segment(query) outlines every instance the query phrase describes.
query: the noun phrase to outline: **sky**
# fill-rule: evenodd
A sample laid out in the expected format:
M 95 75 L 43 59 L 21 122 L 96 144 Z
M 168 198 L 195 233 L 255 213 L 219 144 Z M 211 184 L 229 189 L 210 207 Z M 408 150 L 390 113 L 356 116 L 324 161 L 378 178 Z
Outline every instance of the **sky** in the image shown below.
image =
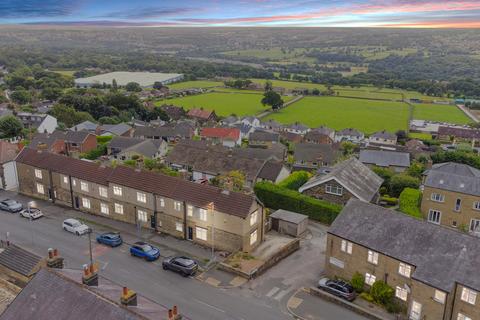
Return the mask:
M 162 26 L 254 26 L 278 27 L 289 26 L 316 27 L 374 27 L 433 28 L 480 28 L 480 0 L 356 0 L 352 1 L 338 0 L 0 0 L 0 24 L 50 24 L 143 26 L 147 27 Z

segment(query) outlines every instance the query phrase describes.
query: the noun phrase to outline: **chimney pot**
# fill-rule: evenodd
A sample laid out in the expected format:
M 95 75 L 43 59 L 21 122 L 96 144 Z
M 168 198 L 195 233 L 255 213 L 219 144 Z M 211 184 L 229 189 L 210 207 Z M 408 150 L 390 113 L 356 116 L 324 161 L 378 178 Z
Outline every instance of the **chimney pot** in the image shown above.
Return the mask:
M 123 296 L 127 296 L 128 294 L 128 287 L 123 287 Z
M 173 311 L 174 310 L 170 309 L 168 311 L 168 316 L 169 320 L 172 320 L 173 318 Z
M 89 272 L 88 265 L 86 264 L 83 265 L 84 276 L 88 276 L 89 274 Z
M 178 312 L 177 307 L 175 304 L 173 307 L 173 316 L 177 316 Z
M 96 272 L 95 271 L 94 266 L 93 264 L 90 264 L 89 268 L 89 272 L 92 273 Z
M 58 256 L 58 249 L 55 248 L 53 251 L 53 256 L 56 257 Z
M 53 258 L 53 250 L 54 249 L 50 248 L 48 250 L 48 258 L 51 259 Z

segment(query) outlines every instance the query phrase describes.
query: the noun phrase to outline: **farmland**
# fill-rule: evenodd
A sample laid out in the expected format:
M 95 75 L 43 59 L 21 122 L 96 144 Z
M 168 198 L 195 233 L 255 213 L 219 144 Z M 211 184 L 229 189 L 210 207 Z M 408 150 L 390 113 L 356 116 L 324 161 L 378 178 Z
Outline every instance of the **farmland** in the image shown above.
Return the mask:
M 316 127 L 320 125 L 325 125 L 338 130 L 351 127 L 356 128 L 366 133 L 371 133 L 376 131 L 385 129 L 391 132 L 407 128 L 408 116 L 408 108 L 407 104 L 399 102 L 389 102 L 359 99 L 354 99 L 335 97 L 307 97 L 278 112 L 267 117 L 285 124 L 292 123 L 298 121 L 312 127 Z
M 223 82 L 204 80 L 200 80 L 198 81 L 190 81 L 180 82 L 168 85 L 169 88 L 174 89 L 178 89 L 197 88 L 207 88 L 219 86 L 223 86 Z
M 448 122 L 458 124 L 467 124 L 473 121 L 469 118 L 460 110 L 456 106 L 450 105 L 445 105 L 423 104 L 414 104 L 413 118 L 416 119 L 428 120 L 442 122 Z
M 232 92 L 230 93 L 224 93 L 216 92 L 214 93 L 210 93 L 163 100 L 158 101 L 155 105 L 170 104 L 183 107 L 186 109 L 198 108 L 203 107 L 204 109 L 215 110 L 216 114 L 222 116 L 228 116 L 235 113 L 238 116 L 255 115 L 269 108 L 263 106 L 260 102 L 262 98 L 262 94 L 241 93 Z M 285 102 L 293 98 L 291 97 L 283 97 Z

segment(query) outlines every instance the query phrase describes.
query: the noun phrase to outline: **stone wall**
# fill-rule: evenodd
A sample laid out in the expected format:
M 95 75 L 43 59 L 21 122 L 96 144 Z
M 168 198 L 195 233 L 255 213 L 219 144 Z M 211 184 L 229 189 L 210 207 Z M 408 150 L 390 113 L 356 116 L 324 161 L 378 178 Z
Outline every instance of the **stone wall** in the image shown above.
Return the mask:
M 347 203 L 350 198 L 355 197 L 352 193 L 350 193 L 347 189 L 342 187 L 338 182 L 334 180 L 329 181 L 324 183 L 313 187 L 308 189 L 303 192 L 303 194 L 322 200 L 343 205 Z M 331 185 L 338 186 L 343 188 L 343 193 L 341 196 L 339 195 L 330 194 L 326 192 L 326 185 Z

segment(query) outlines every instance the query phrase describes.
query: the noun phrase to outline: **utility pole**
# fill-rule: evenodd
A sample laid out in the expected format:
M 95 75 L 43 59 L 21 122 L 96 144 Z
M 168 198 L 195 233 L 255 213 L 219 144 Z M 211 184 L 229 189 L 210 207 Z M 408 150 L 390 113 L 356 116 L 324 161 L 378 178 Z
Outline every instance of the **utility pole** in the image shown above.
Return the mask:
M 93 258 L 92 249 L 91 236 L 92 230 L 91 227 L 88 233 L 89 248 L 90 264 L 92 267 L 93 265 Z
M 211 261 L 214 261 L 215 259 L 215 235 L 214 237 L 215 231 L 215 225 L 214 204 L 212 201 L 208 206 L 211 211 L 212 215 L 212 240 L 211 257 Z

